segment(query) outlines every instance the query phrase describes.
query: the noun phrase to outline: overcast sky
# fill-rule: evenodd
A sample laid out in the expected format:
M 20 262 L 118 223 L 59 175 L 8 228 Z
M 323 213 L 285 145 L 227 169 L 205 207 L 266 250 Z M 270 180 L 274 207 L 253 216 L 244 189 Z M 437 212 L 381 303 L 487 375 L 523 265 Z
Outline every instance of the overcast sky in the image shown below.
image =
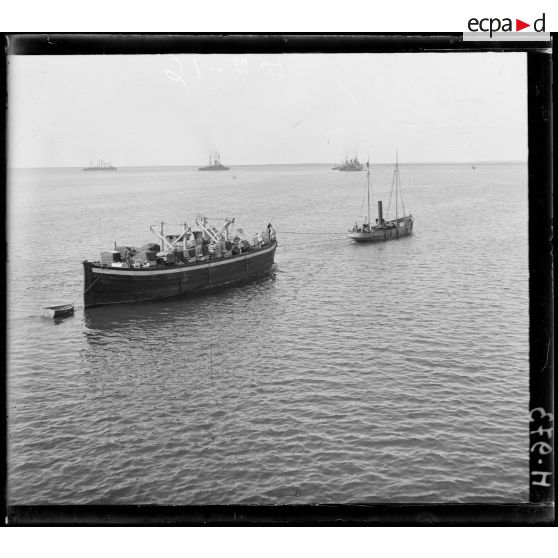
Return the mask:
M 225 164 L 305 163 L 336 162 L 356 153 L 364 160 L 368 152 L 374 162 L 392 162 L 398 147 L 402 162 L 498 161 L 525 161 L 527 157 L 527 121 L 526 56 L 522 53 L 405 54 L 174 55 L 90 56 L 9 56 L 8 84 L 9 165 L 13 167 L 82 166 L 102 158 L 116 165 L 199 165 L 218 150 Z

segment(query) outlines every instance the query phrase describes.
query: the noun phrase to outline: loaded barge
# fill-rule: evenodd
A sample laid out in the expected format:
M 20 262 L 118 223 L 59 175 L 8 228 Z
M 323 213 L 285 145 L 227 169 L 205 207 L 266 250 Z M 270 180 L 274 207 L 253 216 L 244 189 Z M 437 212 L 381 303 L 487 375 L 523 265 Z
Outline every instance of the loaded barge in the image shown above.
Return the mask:
M 138 249 L 126 246 L 116 247 L 113 251 L 101 253 L 101 261 L 84 261 L 84 307 L 152 300 L 185 294 L 254 279 L 268 272 L 273 264 L 277 244 L 275 231 L 271 224 L 261 233 L 248 240 L 242 229 L 231 230 L 235 218 L 226 218 L 224 226 L 211 225 L 205 217 L 197 217 L 193 227 L 184 222 L 182 234 L 165 235 L 162 221 L 158 230 L 151 225 L 150 230 L 156 235 L 161 244 L 148 244 Z

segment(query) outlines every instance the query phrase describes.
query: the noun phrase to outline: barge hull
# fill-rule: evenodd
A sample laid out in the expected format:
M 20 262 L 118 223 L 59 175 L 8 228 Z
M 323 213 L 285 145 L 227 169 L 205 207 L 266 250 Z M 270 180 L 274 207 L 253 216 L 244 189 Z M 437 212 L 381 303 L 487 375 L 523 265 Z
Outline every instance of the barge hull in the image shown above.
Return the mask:
M 269 247 L 227 258 L 175 267 L 159 268 L 153 270 L 104 267 L 99 264 L 87 261 L 83 262 L 85 275 L 84 292 L 84 304 L 85 308 L 103 305 L 144 301 L 170 297 L 254 279 L 268 271 L 273 266 L 276 243 Z

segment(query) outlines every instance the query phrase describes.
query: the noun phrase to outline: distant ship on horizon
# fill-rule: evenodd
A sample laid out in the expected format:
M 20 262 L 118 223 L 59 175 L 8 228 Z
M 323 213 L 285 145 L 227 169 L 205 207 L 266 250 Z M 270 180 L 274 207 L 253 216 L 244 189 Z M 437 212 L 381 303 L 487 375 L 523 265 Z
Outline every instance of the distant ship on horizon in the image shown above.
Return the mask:
M 101 160 L 99 160 L 95 166 L 92 161 L 89 167 L 87 167 L 83 168 L 83 171 L 116 171 L 117 167 L 113 166 L 110 162 L 106 162 Z
M 347 156 L 344 163 L 332 167 L 332 170 L 347 171 L 360 171 L 364 170 L 365 166 L 359 161 L 357 156 L 355 155 L 354 159 L 350 159 L 349 160 Z
M 218 153 L 216 157 L 212 162 L 211 154 L 209 160 L 209 166 L 200 167 L 198 170 L 201 171 L 225 171 L 230 170 L 230 167 L 223 165 L 220 160 L 220 156 Z

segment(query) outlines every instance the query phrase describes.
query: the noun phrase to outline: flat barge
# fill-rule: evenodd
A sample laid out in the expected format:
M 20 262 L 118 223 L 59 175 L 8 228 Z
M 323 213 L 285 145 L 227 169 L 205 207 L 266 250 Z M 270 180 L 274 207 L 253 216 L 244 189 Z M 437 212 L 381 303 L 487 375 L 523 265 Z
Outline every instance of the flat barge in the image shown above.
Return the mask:
M 269 272 L 273 264 L 277 244 L 275 232 L 270 223 L 265 231 L 248 240 L 240 228 L 233 232 L 229 229 L 235 219 L 228 219 L 221 229 L 209 224 L 206 218 L 197 218 L 196 222 L 197 228 L 188 227 L 184 222 L 182 235 L 164 235 L 163 222 L 159 232 L 150 226 L 161 242 L 161 246 L 153 244 L 141 249 L 115 246 L 115 250 L 101 254 L 101 261 L 84 261 L 84 308 L 104 305 L 146 301 L 193 293 L 226 285 L 252 280 Z

